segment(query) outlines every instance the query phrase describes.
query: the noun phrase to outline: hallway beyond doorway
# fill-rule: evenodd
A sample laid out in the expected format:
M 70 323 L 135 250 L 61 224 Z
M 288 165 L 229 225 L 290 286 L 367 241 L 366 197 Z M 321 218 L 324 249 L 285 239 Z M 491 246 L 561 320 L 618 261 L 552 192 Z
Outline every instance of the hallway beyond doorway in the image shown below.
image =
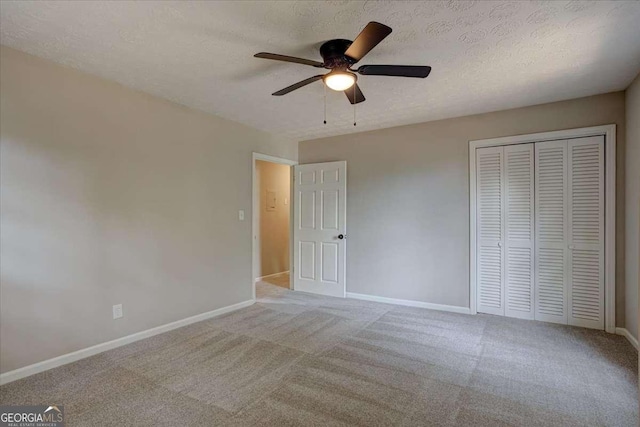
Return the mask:
M 277 274 L 261 279 L 261 281 L 273 285 L 281 287 L 281 288 L 290 289 L 290 281 L 289 272 L 285 272 Z

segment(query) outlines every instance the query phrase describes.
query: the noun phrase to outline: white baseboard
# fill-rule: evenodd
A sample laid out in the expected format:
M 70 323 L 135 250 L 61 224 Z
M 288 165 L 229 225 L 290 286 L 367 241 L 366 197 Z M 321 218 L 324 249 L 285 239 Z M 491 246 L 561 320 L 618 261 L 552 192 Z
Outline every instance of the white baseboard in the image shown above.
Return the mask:
M 385 303 L 406 306 L 417 307 L 435 310 L 466 314 L 470 314 L 470 309 L 467 307 L 453 306 L 410 300 L 406 300 L 383 297 L 371 295 L 347 292 L 345 297 L 355 299 Z
M 259 277 L 255 279 L 255 282 L 258 282 L 263 280 L 269 278 L 291 272 L 288 270 L 280 272 L 268 275 Z
M 616 328 L 615 332 L 618 335 L 624 336 L 634 347 L 636 350 L 640 350 L 638 340 L 625 328 Z
M 11 382 L 88 357 L 150 337 L 201 321 L 205 320 L 247 307 L 255 303 L 255 300 L 249 300 L 207 312 L 163 325 L 90 347 L 40 362 L 8 372 L 0 374 L 0 385 Z

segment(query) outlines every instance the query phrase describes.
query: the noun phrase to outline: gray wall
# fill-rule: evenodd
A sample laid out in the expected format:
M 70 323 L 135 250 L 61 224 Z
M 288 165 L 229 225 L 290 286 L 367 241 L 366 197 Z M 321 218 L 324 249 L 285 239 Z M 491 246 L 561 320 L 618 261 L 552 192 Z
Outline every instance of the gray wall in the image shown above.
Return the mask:
M 624 183 L 625 97 L 623 92 L 523 108 L 302 142 L 299 146 L 299 163 L 347 160 L 348 203 L 347 291 L 365 294 L 465 307 L 469 306 L 469 202 L 468 141 L 472 140 L 615 123 L 618 131 L 617 289 L 617 323 L 624 324 Z
M 639 269 L 640 261 L 640 130 L 640 74 L 626 91 L 626 121 L 627 131 L 625 192 L 626 204 L 626 248 L 625 252 L 626 262 L 626 273 L 625 277 L 626 291 L 626 316 L 625 327 L 634 337 L 638 338 L 638 325 L 640 321 L 638 310 L 638 289 L 640 285 Z
M 153 327 L 246 300 L 252 298 L 251 235 L 252 150 L 296 160 L 298 143 L 278 140 L 272 136 L 229 121 L 205 114 L 3 47 L 0 52 L 1 188 L 0 372 L 4 372 Z M 112 304 L 123 303 L 124 318 L 112 321 Z M 238 222 L 238 209 L 246 209 L 246 221 Z

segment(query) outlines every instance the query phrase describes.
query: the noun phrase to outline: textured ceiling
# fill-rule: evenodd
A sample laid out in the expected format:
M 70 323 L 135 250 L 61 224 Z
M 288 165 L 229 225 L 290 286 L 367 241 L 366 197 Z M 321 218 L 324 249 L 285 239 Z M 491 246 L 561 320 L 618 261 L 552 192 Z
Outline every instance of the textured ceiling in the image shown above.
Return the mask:
M 0 42 L 11 47 L 122 83 L 122 84 L 276 134 L 300 140 L 543 103 L 624 89 L 640 69 L 640 1 L 406 1 L 328 1 L 324 2 L 246 1 L 225 2 L 113 1 L 4 1 L 0 2 Z M 319 60 L 318 46 L 330 38 L 354 38 L 371 19 L 389 25 L 395 31 L 360 63 L 365 64 L 432 65 L 433 71 L 427 79 L 360 76 L 359 83 L 368 100 L 357 106 L 358 126 L 353 128 L 353 109 L 342 93 L 327 91 L 327 125 L 323 125 L 323 84 L 315 83 L 283 97 L 272 97 L 270 93 L 317 73 L 312 67 L 253 58 L 254 52 L 267 51 Z

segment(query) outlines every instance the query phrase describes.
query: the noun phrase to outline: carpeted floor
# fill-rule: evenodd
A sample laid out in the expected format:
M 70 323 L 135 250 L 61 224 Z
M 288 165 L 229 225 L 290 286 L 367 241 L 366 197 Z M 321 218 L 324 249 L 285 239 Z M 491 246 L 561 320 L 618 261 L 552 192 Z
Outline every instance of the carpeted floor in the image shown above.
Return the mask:
M 263 279 L 264 282 L 269 284 L 278 286 L 286 289 L 290 289 L 290 279 L 289 272 L 283 272 L 285 273 L 280 273 Z
M 0 404 L 64 404 L 68 426 L 133 425 L 137 426 L 212 425 L 318 426 L 339 425 L 383 426 L 387 425 L 414 426 L 463 425 L 482 426 L 516 425 L 547 426 L 634 426 L 638 425 L 637 353 L 623 337 L 585 329 L 484 315 L 471 316 L 298 293 L 260 282 L 257 304 L 227 315 L 179 329 L 0 387 Z

